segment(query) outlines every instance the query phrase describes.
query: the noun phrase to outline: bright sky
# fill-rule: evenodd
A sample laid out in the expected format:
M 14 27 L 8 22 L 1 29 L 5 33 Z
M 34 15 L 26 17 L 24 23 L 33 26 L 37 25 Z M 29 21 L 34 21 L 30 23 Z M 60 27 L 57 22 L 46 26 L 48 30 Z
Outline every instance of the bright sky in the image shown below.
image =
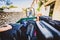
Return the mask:
M 29 7 L 31 5 L 32 1 L 33 0 L 11 0 L 12 3 L 14 3 L 12 4 L 21 8 L 25 7 Z M 2 0 L 2 3 L 0 0 L 0 6 L 5 5 L 5 4 Z

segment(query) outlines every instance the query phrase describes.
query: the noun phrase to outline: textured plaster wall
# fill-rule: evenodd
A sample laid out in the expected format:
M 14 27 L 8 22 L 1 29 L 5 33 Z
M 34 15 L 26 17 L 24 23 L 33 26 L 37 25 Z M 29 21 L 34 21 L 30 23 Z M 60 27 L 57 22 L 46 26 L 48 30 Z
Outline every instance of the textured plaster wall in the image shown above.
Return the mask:
M 56 0 L 54 9 L 53 16 L 53 20 L 57 20 L 60 21 L 60 0 Z

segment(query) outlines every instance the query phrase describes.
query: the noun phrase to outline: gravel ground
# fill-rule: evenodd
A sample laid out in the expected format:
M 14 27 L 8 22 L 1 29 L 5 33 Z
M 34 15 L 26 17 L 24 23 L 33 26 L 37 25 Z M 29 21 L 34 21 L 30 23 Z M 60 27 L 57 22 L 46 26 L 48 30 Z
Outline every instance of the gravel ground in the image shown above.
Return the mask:
M 6 12 L 4 13 L 0 13 L 0 25 L 7 23 L 7 24 L 11 23 L 15 23 L 20 19 L 26 17 L 26 14 L 22 12 L 12 12 L 8 13 Z

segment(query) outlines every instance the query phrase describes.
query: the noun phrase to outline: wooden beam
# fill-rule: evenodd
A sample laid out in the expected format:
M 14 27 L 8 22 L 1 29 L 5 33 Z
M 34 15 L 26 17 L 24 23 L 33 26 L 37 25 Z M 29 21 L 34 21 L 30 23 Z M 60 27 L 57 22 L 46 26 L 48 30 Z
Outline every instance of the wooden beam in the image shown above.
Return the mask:
M 46 6 L 56 1 L 54 0 L 48 0 L 44 5 Z

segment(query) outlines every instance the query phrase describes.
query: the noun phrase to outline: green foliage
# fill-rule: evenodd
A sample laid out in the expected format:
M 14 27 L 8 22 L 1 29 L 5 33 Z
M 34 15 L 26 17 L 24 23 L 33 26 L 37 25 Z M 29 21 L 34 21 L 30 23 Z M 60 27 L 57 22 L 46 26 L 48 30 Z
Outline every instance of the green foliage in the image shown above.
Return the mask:
M 41 0 L 40 2 L 39 0 L 38 5 L 37 11 L 40 11 L 40 8 L 42 5 L 43 4 Z M 46 2 L 47 2 L 47 0 L 43 0 Z
M 0 12 L 3 12 L 3 8 L 0 8 Z
M 11 5 L 10 4 L 9 8 L 17 8 L 17 6 Z
M 40 11 L 40 8 L 37 8 L 37 11 Z
M 0 8 L 0 10 L 3 10 L 3 8 Z
M 40 2 L 38 2 L 38 7 L 41 7 L 42 3 L 43 4 L 40 0 Z
M 7 8 L 7 6 L 2 6 L 3 9 Z
M 0 10 L 0 13 L 4 11 L 2 10 Z
M 37 11 L 40 11 L 40 8 L 42 4 L 41 0 L 39 3 L 38 1 L 38 6 Z

